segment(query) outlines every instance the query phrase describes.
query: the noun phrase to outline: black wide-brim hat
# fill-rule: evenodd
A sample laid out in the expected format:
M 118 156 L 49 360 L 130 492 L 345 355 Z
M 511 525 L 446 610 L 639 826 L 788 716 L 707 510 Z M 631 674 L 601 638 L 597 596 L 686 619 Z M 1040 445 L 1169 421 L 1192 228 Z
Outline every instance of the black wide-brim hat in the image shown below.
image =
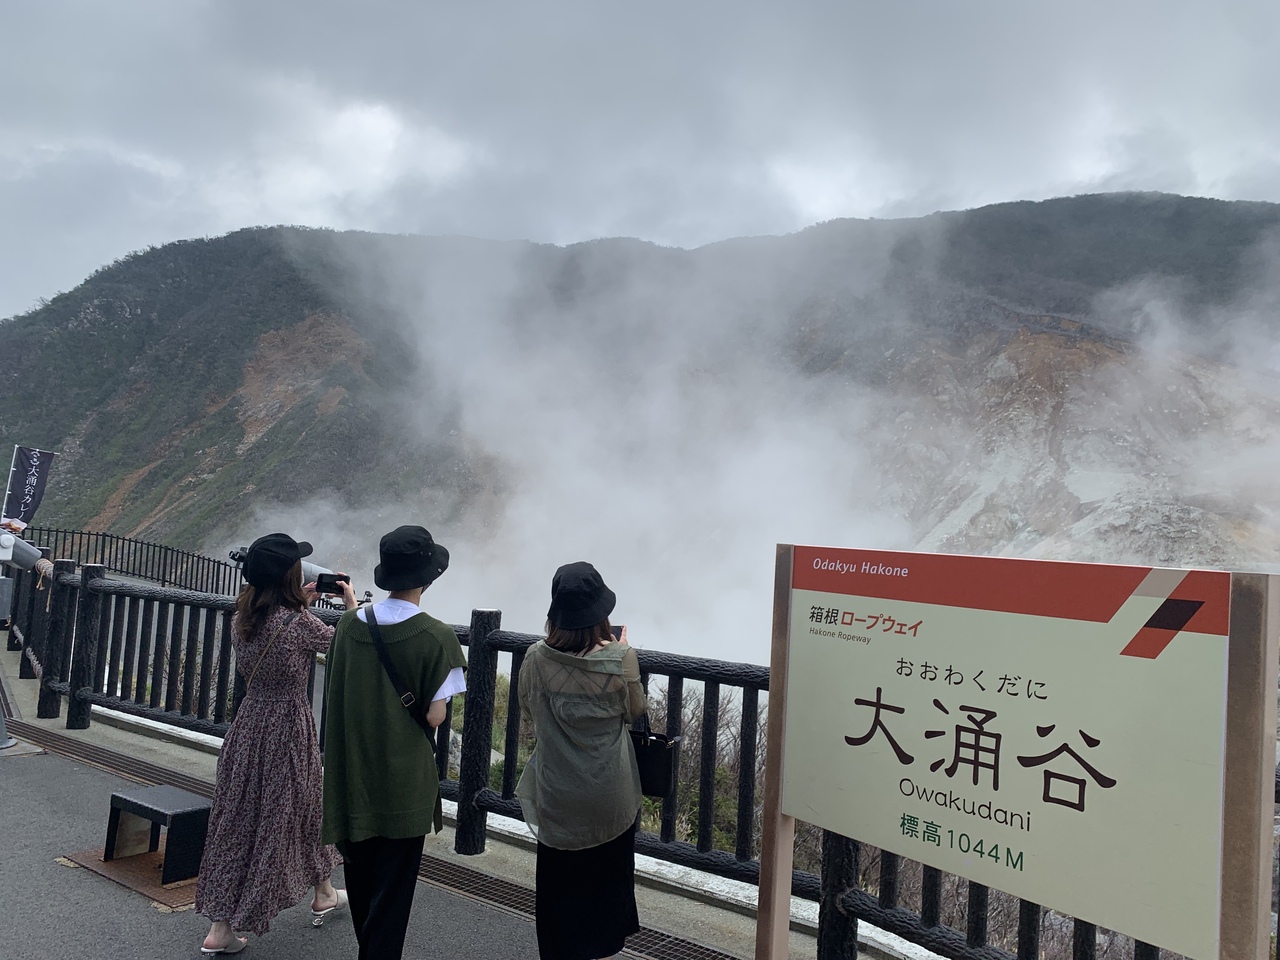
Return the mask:
M 547 616 L 553 625 L 562 629 L 581 629 L 592 626 L 606 619 L 615 607 L 616 595 L 604 582 L 596 568 L 588 562 L 576 562 L 561 566 L 553 576 L 551 592 L 552 597 Z
M 309 542 L 297 541 L 285 533 L 271 533 L 257 539 L 248 547 L 243 568 L 244 579 L 252 586 L 261 588 L 275 585 L 281 582 L 290 569 L 301 559 L 311 555 L 313 548 Z
M 416 525 L 403 525 L 383 536 L 380 542 L 380 563 L 375 567 L 374 578 L 376 586 L 387 591 L 408 590 L 429 585 L 448 568 L 449 554 L 446 548 L 434 542 L 430 533 L 423 527 Z

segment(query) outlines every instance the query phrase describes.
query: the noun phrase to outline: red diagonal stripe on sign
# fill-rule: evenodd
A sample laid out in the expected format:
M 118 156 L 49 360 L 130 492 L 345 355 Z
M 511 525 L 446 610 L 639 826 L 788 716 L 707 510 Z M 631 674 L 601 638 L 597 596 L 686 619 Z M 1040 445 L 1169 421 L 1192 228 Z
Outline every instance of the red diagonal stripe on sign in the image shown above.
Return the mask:
M 1182 630 L 1188 632 L 1220 636 L 1228 636 L 1230 600 L 1230 573 L 1219 571 L 1192 570 L 1170 595 L 1170 599 L 1190 599 L 1204 601 L 1202 605 Z
M 1156 659 L 1172 641 L 1179 631 L 1161 629 L 1143 626 L 1121 652 L 1121 656 L 1126 656 L 1149 659 Z
M 1224 572 L 1210 571 L 1189 571 L 1120 653 L 1124 656 L 1154 659 L 1162 653 L 1179 633 L 1196 633 L 1217 636 L 1227 636 L 1229 623 L 1230 576 Z

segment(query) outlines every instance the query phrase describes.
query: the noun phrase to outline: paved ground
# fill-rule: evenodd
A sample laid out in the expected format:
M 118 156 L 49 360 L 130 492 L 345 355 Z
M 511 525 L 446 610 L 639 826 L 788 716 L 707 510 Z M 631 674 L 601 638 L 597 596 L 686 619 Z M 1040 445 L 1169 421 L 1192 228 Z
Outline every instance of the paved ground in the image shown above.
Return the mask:
M 162 912 L 146 898 L 92 872 L 58 863 L 59 856 L 103 845 L 108 799 L 111 791 L 129 782 L 105 772 L 49 753 L 0 756 L 0 942 L 0 958 L 10 960 L 82 960 L 86 958 L 129 958 L 133 960 L 192 960 L 199 957 L 200 942 L 207 930 L 207 921 L 192 911 Z M 531 922 L 419 882 L 405 957 L 486 957 L 536 960 L 537 951 Z M 312 927 L 306 902 L 280 915 L 268 935 L 252 941 L 244 956 L 259 960 L 354 957 L 357 945 L 348 918 L 335 919 L 318 929 Z
M 93 766 L 23 744 L 0 752 L 0 960 L 78 960 L 82 958 L 196 958 L 208 922 L 190 909 L 174 913 L 154 907 L 149 899 L 88 870 L 56 862 L 67 854 L 103 847 L 111 791 L 131 782 Z M 426 883 L 419 883 L 405 956 L 534 960 L 537 954 L 533 923 L 525 913 L 505 909 Z M 743 959 L 753 955 L 755 919 L 738 908 L 715 906 L 688 892 L 669 871 L 637 887 L 642 925 Z M 0 631 L 0 680 L 23 721 L 76 742 L 93 745 L 209 782 L 214 780 L 216 756 L 185 743 L 170 743 L 96 721 L 85 731 L 66 731 L 65 720 L 35 720 L 36 681 L 17 681 L 18 654 L 3 650 L 4 631 Z M 279 916 L 267 936 L 252 940 L 244 955 L 249 959 L 355 957 L 356 945 L 349 918 L 343 916 L 315 930 L 305 902 Z M 492 830 L 486 852 L 473 858 L 454 855 L 452 830 L 447 825 L 444 833 L 428 839 L 424 854 L 531 891 L 534 858 L 526 845 Z M 812 958 L 816 951 L 811 934 L 792 931 L 791 958 Z M 692 956 L 674 942 L 672 956 Z

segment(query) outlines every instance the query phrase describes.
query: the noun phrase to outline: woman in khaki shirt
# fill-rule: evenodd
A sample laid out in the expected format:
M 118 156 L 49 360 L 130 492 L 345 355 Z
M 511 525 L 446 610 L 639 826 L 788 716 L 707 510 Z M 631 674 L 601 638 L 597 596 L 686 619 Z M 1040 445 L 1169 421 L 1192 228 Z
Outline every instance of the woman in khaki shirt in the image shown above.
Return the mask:
M 516 789 L 526 820 L 538 840 L 536 874 L 536 926 L 541 960 L 597 960 L 615 955 L 639 926 L 634 894 L 634 833 L 642 796 L 639 775 L 628 727 L 647 707 L 636 655 L 623 636 L 614 639 L 608 617 L 617 599 L 591 564 L 582 562 L 561 566 L 553 578 L 546 639 L 529 648 L 519 674 L 519 695 L 523 716 L 533 723 L 537 743 Z M 583 880 L 588 877 L 592 892 L 589 905 L 583 901 Z

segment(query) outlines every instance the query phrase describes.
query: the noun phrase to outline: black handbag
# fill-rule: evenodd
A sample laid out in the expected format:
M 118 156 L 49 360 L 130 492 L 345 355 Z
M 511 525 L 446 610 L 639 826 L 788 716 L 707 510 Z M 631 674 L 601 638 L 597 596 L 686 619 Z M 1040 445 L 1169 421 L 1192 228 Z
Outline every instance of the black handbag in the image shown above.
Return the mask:
M 642 792 L 646 797 L 665 798 L 673 794 L 677 779 L 677 766 L 679 737 L 668 737 L 651 731 L 647 713 L 643 717 L 642 730 L 629 730 L 633 745 L 640 776 Z

